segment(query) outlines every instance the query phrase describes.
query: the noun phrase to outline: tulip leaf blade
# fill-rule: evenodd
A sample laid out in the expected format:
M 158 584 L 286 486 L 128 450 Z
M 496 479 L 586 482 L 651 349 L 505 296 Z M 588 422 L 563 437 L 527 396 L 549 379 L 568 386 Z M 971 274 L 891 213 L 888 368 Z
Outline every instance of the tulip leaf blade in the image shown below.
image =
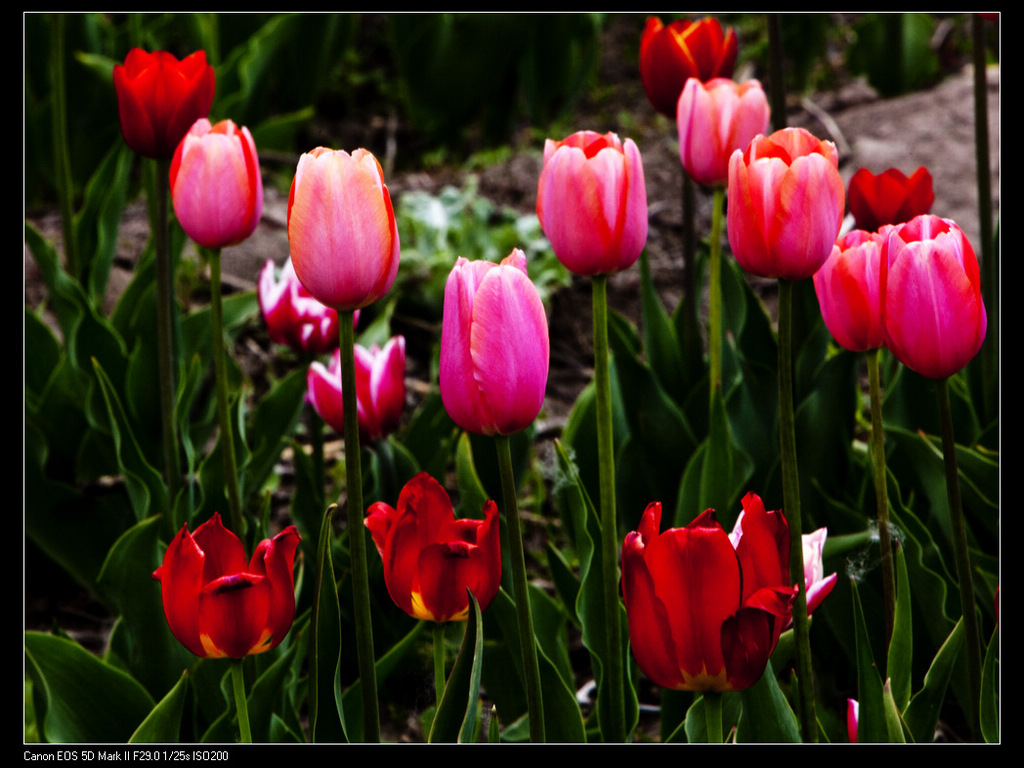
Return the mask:
M 780 687 L 769 661 L 761 678 L 757 683 L 739 692 L 739 697 L 742 702 L 742 711 L 737 722 L 736 741 L 743 742 L 801 743 L 801 736 L 797 718 Z
M 987 648 L 984 660 L 980 706 L 980 724 L 982 736 L 987 743 L 999 743 L 999 712 L 998 705 L 999 683 L 998 663 L 999 643 L 999 631 L 998 626 L 994 631 Z
M 331 523 L 336 506 L 331 504 L 324 514 L 319 532 L 315 580 L 315 595 L 311 623 L 312 646 L 309 656 L 309 716 L 311 740 L 328 742 L 347 741 L 344 710 L 335 696 L 335 681 L 340 663 L 341 637 L 340 607 L 331 554 L 332 527 Z
M 151 711 L 127 741 L 132 744 L 151 743 L 178 743 L 182 717 L 188 688 L 189 672 L 185 670 L 171 689 Z
M 479 699 L 481 672 L 483 660 L 483 641 L 482 620 L 478 602 L 470 590 L 470 609 L 460 650 L 446 684 L 442 698 L 438 704 L 428 737 L 428 743 L 472 743 L 479 721 Z
M 883 701 L 883 684 L 871 650 L 868 632 L 857 588 L 855 582 L 851 582 L 854 614 L 858 684 L 859 717 L 858 722 L 858 743 L 884 743 L 888 740 Z
M 919 743 L 929 743 L 933 741 L 935 730 L 953 671 L 964 643 L 964 626 L 961 618 L 957 623 L 936 654 L 925 676 L 923 686 L 912 698 L 904 714 L 904 719 L 915 741 Z
M 891 681 L 891 695 L 898 711 L 903 712 L 910 700 L 913 644 L 911 607 L 911 592 L 905 555 L 902 547 L 897 547 L 895 552 L 896 574 L 896 599 L 892 637 L 890 642 L 886 669 Z

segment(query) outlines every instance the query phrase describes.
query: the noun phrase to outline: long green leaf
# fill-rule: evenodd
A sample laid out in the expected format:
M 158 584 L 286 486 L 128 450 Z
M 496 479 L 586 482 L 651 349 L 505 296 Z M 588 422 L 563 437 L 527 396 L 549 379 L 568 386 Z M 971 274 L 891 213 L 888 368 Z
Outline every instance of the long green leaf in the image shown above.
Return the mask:
M 964 643 L 963 623 L 961 618 L 936 654 L 925 676 L 923 687 L 911 700 L 904 714 L 904 719 L 916 743 L 929 743 L 933 741 L 935 731 L 948 686 L 958 657 Z
M 147 743 L 178 743 L 181 726 L 181 721 L 188 690 L 188 670 L 180 675 L 178 681 L 153 709 L 130 737 L 128 743 L 136 744 Z
M 309 693 L 310 729 L 312 741 L 338 742 L 346 740 L 344 713 L 340 706 L 335 706 L 335 679 L 340 662 L 341 636 L 340 610 L 331 554 L 331 522 L 335 506 L 331 505 L 324 514 L 319 533 L 315 584 L 316 588 L 311 627 L 313 645 L 310 651 Z
M 428 738 L 429 743 L 442 743 L 447 742 L 472 743 L 479 722 L 481 669 L 483 661 L 483 631 L 481 613 L 475 597 L 470 591 L 470 609 L 460 650 L 445 687 L 443 696 L 437 707 Z
M 868 632 L 855 581 L 851 580 L 856 638 L 859 711 L 858 728 L 858 743 L 883 743 L 888 740 L 883 699 L 883 684 L 871 650 Z

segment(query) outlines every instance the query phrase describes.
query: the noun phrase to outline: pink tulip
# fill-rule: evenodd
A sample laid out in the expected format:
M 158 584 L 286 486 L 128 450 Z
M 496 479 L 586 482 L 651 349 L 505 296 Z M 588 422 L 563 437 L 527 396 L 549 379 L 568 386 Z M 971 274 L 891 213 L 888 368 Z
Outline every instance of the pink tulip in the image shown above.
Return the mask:
M 582 275 L 611 274 L 627 268 L 635 262 L 646 243 L 648 227 L 646 190 L 640 152 L 630 138 L 623 144 L 615 133 L 600 134 L 590 131 L 579 131 L 559 143 L 549 139 L 545 142 L 543 167 L 538 186 L 537 215 L 558 259 L 572 272 Z
M 812 276 L 830 255 L 844 215 L 845 191 L 838 169 L 838 153 L 833 143 L 818 139 L 804 129 L 788 128 L 754 139 L 744 151 L 736 150 L 730 159 L 729 172 L 727 226 L 731 249 L 739 264 L 747 271 L 762 277 L 798 280 Z
M 390 339 L 382 350 L 377 344 L 368 349 L 356 344 L 354 349 L 358 428 L 362 442 L 380 440 L 395 430 L 401 418 L 405 400 L 405 339 L 401 335 Z M 321 418 L 339 434 L 344 434 L 344 416 L 340 351 L 335 349 L 329 369 L 317 361 L 312 364 L 307 375 L 308 399 Z
M 179 222 L 189 237 L 201 246 L 212 249 L 238 244 L 254 231 L 262 215 L 263 189 L 255 143 L 247 127 L 239 129 L 233 121 L 225 120 L 212 125 L 206 117 L 197 120 L 178 145 L 171 163 L 169 179 L 174 210 Z
M 859 704 L 858 700 L 847 698 L 847 727 L 849 743 L 858 743 Z
M 318 147 L 300 158 L 291 188 L 288 209 L 288 236 L 295 270 L 301 282 L 318 301 L 338 311 L 359 309 L 377 301 L 389 291 L 397 274 L 400 251 L 399 236 L 390 196 L 379 164 L 374 156 L 363 148 L 351 153 Z
M 923 376 L 936 379 L 950 376 L 964 367 L 980 349 L 987 329 L 987 317 L 981 294 L 979 267 L 974 251 L 962 231 L 954 222 L 931 215 L 921 215 L 904 224 L 892 228 L 882 247 L 881 274 L 882 314 L 887 346 L 900 362 Z
M 838 580 L 835 571 L 827 577 L 824 576 L 823 561 L 823 551 L 827 536 L 827 528 L 822 527 L 810 534 L 803 534 L 802 539 L 804 570 L 805 577 L 804 586 L 807 592 L 807 610 L 808 616 L 819 606 L 832 590 Z
M 523 430 L 534 421 L 543 403 L 549 364 L 549 338 L 545 312 L 536 288 L 527 276 L 526 257 L 521 250 L 515 249 L 500 264 L 459 258 L 448 277 L 445 291 L 440 358 L 440 387 L 443 403 L 451 418 L 464 430 L 487 435 L 508 435 Z
M 881 231 L 872 233 L 861 230 L 853 230 L 837 240 L 827 261 L 812 277 L 824 322 L 837 343 L 849 350 L 860 352 L 885 346 L 884 331 L 881 319 L 879 296 L 880 262 L 882 245 L 890 226 L 886 226 Z
M 290 257 L 282 269 L 280 278 L 275 277 L 275 264 L 269 258 L 260 274 L 258 286 L 258 301 L 272 341 L 290 347 L 295 351 L 315 355 L 326 353 L 339 345 L 338 315 L 336 311 L 328 308 L 313 298 L 297 279 Z M 356 312 L 354 322 L 359 317 Z
M 689 176 L 698 183 L 707 186 L 725 186 L 728 180 L 729 158 L 736 149 L 743 150 L 757 136 L 768 129 L 771 110 L 760 83 L 755 79 L 740 83 L 724 78 L 717 78 L 704 82 L 692 76 L 686 83 L 678 102 L 677 121 L 681 161 Z

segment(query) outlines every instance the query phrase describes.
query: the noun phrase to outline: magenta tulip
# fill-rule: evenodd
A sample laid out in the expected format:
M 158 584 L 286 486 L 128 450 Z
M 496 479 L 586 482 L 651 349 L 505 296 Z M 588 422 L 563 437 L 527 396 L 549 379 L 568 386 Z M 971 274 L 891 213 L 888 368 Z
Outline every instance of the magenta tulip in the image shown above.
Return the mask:
M 743 150 L 756 137 L 768 129 L 770 117 L 770 107 L 760 84 L 756 79 L 740 83 L 724 78 L 716 78 L 704 82 L 692 76 L 686 83 L 678 102 L 677 121 L 681 162 L 688 173 L 697 183 L 707 186 L 725 186 L 728 180 L 729 160 L 734 150 Z
M 948 377 L 963 368 L 980 350 L 987 328 L 987 317 L 981 294 L 979 267 L 973 249 L 962 231 L 954 222 L 931 215 L 920 215 L 905 224 L 892 227 L 883 245 L 881 260 L 882 315 L 887 346 L 900 362 L 923 376 L 936 379 Z
M 395 430 L 399 424 L 405 403 L 405 340 L 403 336 L 390 338 L 382 350 L 377 344 L 367 349 L 358 344 L 354 346 L 354 353 L 358 424 L 360 437 L 363 442 L 380 440 Z M 335 349 L 329 368 L 318 362 L 311 364 L 307 376 L 307 399 L 324 421 L 340 434 L 344 434 L 344 416 L 340 349 Z
M 212 249 L 238 244 L 252 234 L 260 220 L 263 203 L 263 187 L 255 144 L 248 128 L 239 128 L 232 120 L 223 120 L 212 126 L 207 118 L 201 118 L 193 124 L 176 149 L 170 168 L 170 186 L 174 211 L 183 229 L 200 246 Z
M 879 288 L 881 251 L 889 227 L 873 233 L 854 229 L 837 240 L 828 259 L 812 277 L 824 322 L 837 343 L 849 350 L 860 352 L 884 346 L 885 341 L 880 309 Z
M 291 188 L 288 209 L 288 237 L 295 271 L 304 287 L 320 302 L 338 311 L 356 310 L 375 302 L 389 291 L 397 274 L 400 252 L 399 236 L 391 200 L 380 165 L 372 154 L 363 148 L 351 153 L 318 147 L 300 158 Z
M 844 215 L 845 189 L 838 168 L 838 154 L 834 144 L 818 139 L 804 129 L 788 128 L 754 139 L 743 152 L 738 150 L 730 157 L 729 172 L 727 224 L 729 242 L 736 260 L 746 271 L 762 277 L 798 280 L 812 276 L 830 255 Z
M 802 534 L 802 539 L 804 570 L 804 588 L 807 594 L 807 610 L 808 616 L 818 607 L 831 592 L 837 581 L 837 576 L 835 572 L 826 577 L 824 573 L 823 560 L 823 551 L 827 536 L 827 528 L 822 527 L 810 534 Z
M 269 258 L 260 273 L 257 292 L 259 304 L 272 341 L 289 347 L 298 352 L 317 355 L 331 351 L 339 345 L 338 313 L 315 300 L 299 281 L 290 258 L 284 264 L 279 279 L 275 275 L 275 264 Z
M 640 153 L 635 143 L 628 138 L 624 144 L 614 133 L 600 134 L 590 131 L 579 131 L 559 143 L 549 139 L 545 142 L 543 167 L 538 186 L 537 215 L 558 259 L 572 272 L 582 275 L 611 274 L 627 268 L 637 260 L 646 243 L 648 227 L 646 190 Z
M 459 258 L 448 277 L 445 290 L 440 357 L 440 389 L 445 408 L 455 422 L 468 431 L 488 435 L 509 435 L 522 430 L 533 422 L 542 406 L 547 380 L 549 361 L 549 341 L 546 314 L 537 290 L 527 275 L 526 258 L 522 250 L 516 249 L 499 264 Z

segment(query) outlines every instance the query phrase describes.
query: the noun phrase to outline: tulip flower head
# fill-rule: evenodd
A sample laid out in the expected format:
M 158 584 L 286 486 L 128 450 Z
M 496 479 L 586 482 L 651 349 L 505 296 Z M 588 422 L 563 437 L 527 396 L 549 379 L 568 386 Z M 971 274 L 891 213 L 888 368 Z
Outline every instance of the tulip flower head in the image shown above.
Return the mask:
M 847 724 L 848 738 L 850 743 L 858 743 L 859 708 L 859 704 L 858 700 L 847 698 Z
M 208 115 L 214 97 L 215 79 L 213 68 L 207 64 L 205 52 L 198 51 L 180 61 L 173 55 L 164 51 L 150 53 L 134 47 L 128 54 L 123 65 L 114 65 L 113 76 L 123 137 L 131 149 L 142 156 L 166 160 L 172 157 L 180 141 L 195 121 Z
M 515 249 L 499 264 L 482 260 L 470 261 L 460 257 L 448 277 L 445 290 L 440 356 L 440 389 L 444 405 L 451 418 L 463 429 L 485 435 L 509 435 L 524 429 L 534 421 L 543 403 L 549 365 L 549 339 L 546 315 L 539 294 L 527 275 L 526 256 L 521 250 Z
M 638 258 L 646 242 L 648 229 L 646 189 L 640 151 L 631 139 L 622 142 L 615 133 L 600 134 L 590 131 L 580 131 L 559 142 L 549 139 L 545 142 L 543 167 L 538 186 L 537 215 L 558 259 L 572 272 L 588 276 L 618 272 L 631 266 Z
M 242 542 L 222 525 L 219 514 L 215 514 L 190 534 L 185 525 L 168 546 L 162 564 L 152 575 L 160 582 L 165 615 L 169 626 L 176 639 L 196 656 L 239 658 L 268 651 L 280 644 L 291 627 L 295 609 L 293 561 L 300 538 L 295 526 L 289 526 L 273 538 L 261 541 L 247 564 Z
M 932 177 L 925 167 L 920 167 L 909 177 L 893 167 L 876 176 L 864 168 L 858 169 L 849 182 L 848 205 L 859 229 L 874 231 L 887 224 L 902 224 L 919 215 L 928 213 L 934 201 Z
M 288 207 L 288 235 L 293 264 L 299 279 L 312 296 L 322 303 L 338 311 L 356 310 L 377 301 L 389 291 L 397 274 L 400 252 L 399 234 L 389 192 L 383 181 L 383 172 L 375 157 L 363 148 L 351 153 L 319 147 L 300 157 L 291 188 Z
M 948 377 L 965 367 L 981 348 L 987 328 L 987 317 L 981 294 L 979 266 L 973 250 L 962 230 L 952 221 L 931 215 L 921 215 L 904 224 L 892 228 L 884 242 L 881 257 L 881 310 L 887 346 L 900 362 L 923 376 L 935 379 Z
M 710 17 L 697 21 L 677 20 L 665 26 L 658 17 L 649 17 L 641 37 L 640 50 L 640 69 L 642 82 L 648 97 L 655 109 L 674 120 L 680 95 L 689 77 L 707 81 L 717 77 L 731 78 L 738 53 L 738 42 L 733 29 L 724 30 L 717 19 Z
M 852 230 L 837 240 L 828 259 L 812 277 L 824 322 L 837 343 L 849 350 L 861 352 L 882 347 L 885 343 L 879 295 L 881 249 L 890 226 L 886 225 L 878 232 Z
M 255 144 L 247 127 L 238 128 L 232 120 L 225 120 L 213 125 L 204 117 L 193 124 L 175 151 L 170 168 L 170 184 L 173 206 L 179 222 L 189 237 L 201 246 L 212 249 L 238 244 L 252 234 L 260 220 L 263 203 L 263 187 Z
M 294 351 L 316 355 L 328 352 L 337 347 L 339 342 L 338 312 L 325 306 L 312 297 L 299 281 L 290 258 L 284 263 L 279 280 L 275 274 L 275 264 L 269 258 L 260 274 L 258 285 L 258 300 L 270 337 L 273 342 L 291 347 Z
M 354 345 L 354 352 L 358 426 L 361 441 L 374 443 L 392 433 L 399 425 L 405 402 L 405 340 L 402 335 L 390 339 L 382 349 L 376 344 L 367 349 L 360 345 Z M 340 350 L 336 348 L 329 368 L 318 362 L 312 363 L 307 374 L 307 398 L 319 415 L 339 434 L 344 434 L 344 415 Z
M 498 509 L 490 499 L 483 507 L 484 520 L 455 519 L 453 506 L 445 490 L 428 473 L 420 472 L 404 486 L 399 496 L 397 509 L 379 501 L 369 508 L 365 523 L 382 558 L 386 585 L 393 600 L 401 609 L 414 618 L 440 622 L 467 620 L 469 607 L 468 589 L 473 593 L 481 609 L 485 609 L 496 595 L 500 585 L 501 563 Z
M 838 171 L 838 154 L 833 142 L 819 140 L 804 129 L 786 128 L 766 136 L 758 136 L 742 151 L 733 152 L 729 165 L 727 228 L 731 249 L 739 264 L 747 271 L 762 277 L 798 280 L 812 276 L 830 255 L 844 215 L 845 189 Z
M 692 77 L 686 83 L 678 102 L 677 121 L 681 161 L 688 174 L 698 183 L 707 186 L 725 186 L 728 180 L 729 159 L 735 150 L 743 150 L 756 137 L 768 129 L 770 118 L 770 107 L 760 84 L 756 79 L 740 83 L 724 78 L 714 78 L 705 82 Z
M 660 532 L 661 502 L 652 502 L 644 512 L 637 530 L 627 535 L 622 550 L 622 586 L 629 627 L 630 644 L 641 670 L 657 685 L 677 690 L 725 692 L 744 689 L 758 681 L 764 672 L 769 657 L 791 615 L 796 588 L 789 586 L 789 528 L 782 512 L 766 512 L 760 497 L 749 492 L 743 499 L 743 525 L 728 535 L 716 519 L 714 510 L 707 510 L 687 526 Z

